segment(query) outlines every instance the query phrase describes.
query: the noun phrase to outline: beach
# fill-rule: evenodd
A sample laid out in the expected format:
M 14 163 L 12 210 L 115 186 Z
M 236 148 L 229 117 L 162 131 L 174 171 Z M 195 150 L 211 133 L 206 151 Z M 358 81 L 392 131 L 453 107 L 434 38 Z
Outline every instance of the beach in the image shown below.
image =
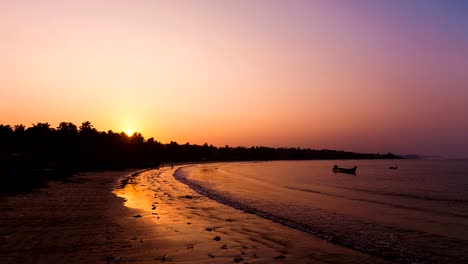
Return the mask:
M 128 216 L 136 212 L 123 206 L 123 199 L 117 197 L 111 192 L 122 176 L 127 175 L 130 171 L 123 172 L 110 172 L 88 173 L 76 175 L 63 182 L 50 182 L 48 188 L 41 189 L 30 193 L 4 197 L 0 201 L 1 216 L 0 221 L 0 263 L 93 263 L 106 262 L 115 252 L 126 251 L 132 247 L 132 241 L 128 240 L 130 229 L 134 223 Z
M 468 235 L 467 217 L 468 203 L 466 199 L 467 182 L 466 173 L 468 165 L 465 161 L 397 160 L 351 160 L 347 161 L 333 160 L 313 161 L 282 161 L 221 163 L 186 166 L 177 170 L 174 174 L 175 178 L 185 183 L 201 194 L 221 203 L 275 222 L 310 234 L 336 244 L 385 259 L 403 263 L 467 263 L 468 249 L 467 239 Z M 331 170 L 336 163 L 348 168 L 358 165 L 357 174 L 336 173 Z M 396 170 L 387 169 L 396 163 L 400 167 Z
M 65 182 L 50 182 L 50 187 L 31 193 L 5 197 L 0 202 L 0 209 L 2 213 L 0 220 L 0 263 L 161 263 L 165 262 L 182 263 L 384 263 L 381 259 L 336 245 L 302 232 L 241 211 L 219 203 L 197 193 L 172 177 L 177 166 L 172 169 L 151 170 L 136 174 L 132 171 L 87 173 L 74 176 Z
M 339 263 L 468 264 L 468 29 L 468 1 L 62 1 L 56 0 L 30 1 L 0 0 L 1 43 L 0 48 L 0 259 L 0 264 L 57 263 L 244 263 Z

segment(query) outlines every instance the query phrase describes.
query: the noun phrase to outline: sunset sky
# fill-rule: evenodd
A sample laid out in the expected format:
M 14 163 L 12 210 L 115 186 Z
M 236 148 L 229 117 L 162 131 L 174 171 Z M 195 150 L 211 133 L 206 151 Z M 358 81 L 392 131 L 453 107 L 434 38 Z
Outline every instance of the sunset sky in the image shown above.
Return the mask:
M 468 157 L 468 1 L 449 0 L 390 1 L 277 1 L 273 0 L 245 1 L 238 0 L 226 1 L 81 0 L 77 1 L 55 0 L 1 0 L 0 5 L 0 123 L 13 125 L 49 122 L 55 127 L 61 121 L 81 122 L 89 119 L 98 130 L 139 131 L 147 138 L 152 137 L 163 142 L 170 142 L 223 145 L 326 148 L 362 152 L 388 152 L 403 154 L 441 155 L 447 157 Z

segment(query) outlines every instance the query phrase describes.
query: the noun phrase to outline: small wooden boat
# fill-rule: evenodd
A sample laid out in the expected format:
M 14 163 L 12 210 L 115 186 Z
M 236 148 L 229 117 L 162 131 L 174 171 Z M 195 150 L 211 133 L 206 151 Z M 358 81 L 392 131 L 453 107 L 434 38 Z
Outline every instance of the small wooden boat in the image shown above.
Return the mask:
M 390 166 L 389 169 L 392 169 L 395 170 L 399 168 L 396 166 Z
M 355 166 L 352 168 L 341 168 L 336 165 L 334 165 L 333 169 L 332 169 L 334 173 L 341 173 L 354 174 L 354 175 L 356 174 L 357 166 Z

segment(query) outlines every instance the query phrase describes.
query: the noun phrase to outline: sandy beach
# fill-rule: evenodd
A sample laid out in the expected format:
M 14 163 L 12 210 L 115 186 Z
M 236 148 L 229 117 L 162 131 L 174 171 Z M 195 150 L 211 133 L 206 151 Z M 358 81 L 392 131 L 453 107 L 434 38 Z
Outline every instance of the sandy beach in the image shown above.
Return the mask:
M 175 180 L 172 174 L 178 167 L 146 171 L 132 177 L 127 177 L 135 171 L 88 173 L 74 176 L 66 182 L 51 182 L 49 187 L 32 193 L 7 197 L 0 200 L 0 263 L 160 263 L 164 262 L 183 263 L 383 263 L 381 259 L 335 245 L 324 240 L 218 203 L 198 194 L 187 186 Z M 121 186 L 121 181 L 126 178 L 126 184 Z

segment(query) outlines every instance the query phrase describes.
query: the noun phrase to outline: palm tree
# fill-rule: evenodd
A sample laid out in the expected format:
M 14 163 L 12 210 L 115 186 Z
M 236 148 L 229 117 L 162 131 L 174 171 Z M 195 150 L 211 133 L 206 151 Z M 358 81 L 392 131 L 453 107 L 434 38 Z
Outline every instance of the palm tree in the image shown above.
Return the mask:
M 79 128 L 80 130 L 80 132 L 96 131 L 96 130 L 93 126 L 90 121 L 86 121 L 82 122 L 82 123 Z

